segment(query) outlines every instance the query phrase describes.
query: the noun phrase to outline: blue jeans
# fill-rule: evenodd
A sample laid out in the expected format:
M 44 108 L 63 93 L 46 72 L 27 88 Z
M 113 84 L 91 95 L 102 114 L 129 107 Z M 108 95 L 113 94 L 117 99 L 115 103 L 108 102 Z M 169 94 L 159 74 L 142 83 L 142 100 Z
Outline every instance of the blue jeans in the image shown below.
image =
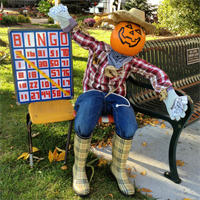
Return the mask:
M 75 130 L 78 135 L 83 138 L 90 138 L 99 119 L 102 113 L 112 113 L 114 118 L 115 123 L 116 133 L 121 137 L 125 139 L 132 139 L 138 127 L 133 109 L 128 100 L 121 96 L 113 93 L 105 97 L 107 93 L 95 90 L 91 90 L 84 93 L 79 96 L 75 104 L 75 110 L 77 113 L 75 119 Z

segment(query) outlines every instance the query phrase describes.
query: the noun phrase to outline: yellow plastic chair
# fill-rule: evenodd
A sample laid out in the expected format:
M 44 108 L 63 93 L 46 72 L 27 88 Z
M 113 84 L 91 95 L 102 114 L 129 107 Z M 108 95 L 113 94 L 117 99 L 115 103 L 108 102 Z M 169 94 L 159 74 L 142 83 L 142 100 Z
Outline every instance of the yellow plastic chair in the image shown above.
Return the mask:
M 67 158 L 68 152 L 69 143 L 71 136 L 72 126 L 74 118 L 73 113 L 73 107 L 71 103 L 67 100 L 56 100 L 54 101 L 35 102 L 30 104 L 29 105 L 29 111 L 27 115 L 27 128 L 29 145 L 30 165 L 31 169 L 33 166 L 33 153 L 32 146 L 31 125 L 33 124 L 37 124 L 50 123 L 64 121 L 69 121 L 69 127 L 67 140 L 65 158 L 65 163 Z

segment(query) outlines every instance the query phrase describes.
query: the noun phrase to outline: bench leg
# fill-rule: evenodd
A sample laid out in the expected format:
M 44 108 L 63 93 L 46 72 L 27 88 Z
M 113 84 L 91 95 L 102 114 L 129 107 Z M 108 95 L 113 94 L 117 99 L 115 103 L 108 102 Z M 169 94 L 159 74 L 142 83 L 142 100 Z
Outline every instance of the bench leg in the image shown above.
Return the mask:
M 179 177 L 177 169 L 176 160 L 176 151 L 178 140 L 183 128 L 179 127 L 181 126 L 179 124 L 178 127 L 173 126 L 173 134 L 171 138 L 169 149 L 169 162 L 170 172 L 165 172 L 164 175 L 165 177 L 178 184 L 181 183 L 181 179 Z
M 70 120 L 69 123 L 69 127 L 67 141 L 66 145 L 65 158 L 64 163 L 66 164 L 67 157 L 68 155 L 68 151 L 70 142 L 72 129 L 73 121 L 75 120 Z
M 27 117 L 27 129 L 28 137 L 29 149 L 29 153 L 30 167 L 33 168 L 33 158 L 32 143 L 31 128 L 32 122 L 30 120 L 30 116 L 28 112 Z

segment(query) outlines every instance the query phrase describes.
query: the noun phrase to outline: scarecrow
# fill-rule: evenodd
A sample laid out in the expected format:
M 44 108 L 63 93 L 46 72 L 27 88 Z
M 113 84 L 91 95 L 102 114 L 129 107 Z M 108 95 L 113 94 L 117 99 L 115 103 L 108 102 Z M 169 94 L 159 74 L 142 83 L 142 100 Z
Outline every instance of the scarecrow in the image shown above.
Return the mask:
M 88 61 L 83 80 L 83 93 L 78 97 L 74 108 L 77 113 L 75 119 L 74 127 L 76 133 L 74 143 L 75 162 L 73 166 L 73 190 L 80 196 L 87 196 L 90 192 L 90 188 L 86 174 L 85 169 L 86 160 L 88 155 L 92 134 L 100 116 L 103 113 L 112 113 L 114 118 L 116 130 L 113 139 L 111 172 L 118 184 L 120 192 L 127 196 L 133 196 L 135 193 L 135 188 L 129 180 L 125 170 L 127 160 L 134 135 L 138 127 L 133 109 L 130 105 L 129 101 L 125 98 L 126 94 L 126 80 L 132 72 L 149 79 L 154 89 L 158 93 L 163 93 L 166 98 L 164 101 L 171 119 L 179 120 L 184 117 L 187 106 L 185 102 L 176 94 L 168 77 L 162 70 L 142 59 L 134 56 L 142 50 L 145 42 L 145 33 L 153 33 L 155 30 L 155 26 L 145 22 L 145 15 L 143 11 L 133 8 L 129 11 L 121 10 L 111 13 L 109 18 L 98 21 L 96 25 L 100 25 L 104 21 L 115 26 L 110 38 L 110 45 L 96 39 L 88 34 L 86 34 L 73 18 L 69 14 L 66 6 L 61 5 L 51 8 L 48 15 L 55 20 L 59 21 L 63 32 L 71 32 L 73 40 L 83 48 L 89 51 Z M 175 111 L 171 109 L 177 101 L 181 105 L 181 109 L 175 109 Z

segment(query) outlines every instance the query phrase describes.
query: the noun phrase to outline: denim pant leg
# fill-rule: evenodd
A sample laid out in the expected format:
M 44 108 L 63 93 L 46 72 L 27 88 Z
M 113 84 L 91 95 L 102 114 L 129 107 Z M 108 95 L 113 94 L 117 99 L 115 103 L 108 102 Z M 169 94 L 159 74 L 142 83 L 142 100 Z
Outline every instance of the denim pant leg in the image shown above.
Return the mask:
M 128 101 L 128 100 L 123 97 L 119 95 L 113 94 L 112 94 L 107 97 L 107 103 L 112 107 L 112 111 L 115 123 L 116 131 L 117 134 L 124 139 L 132 139 L 135 133 L 138 128 L 138 126 L 133 108 L 132 107 Z
M 104 100 L 104 96 L 102 92 L 94 91 L 90 91 L 82 94 L 78 97 L 74 108 L 77 113 L 74 122 L 75 130 L 77 134 L 81 137 L 86 138 L 90 138 L 93 132 L 96 125 L 97 124 L 102 112 Z

